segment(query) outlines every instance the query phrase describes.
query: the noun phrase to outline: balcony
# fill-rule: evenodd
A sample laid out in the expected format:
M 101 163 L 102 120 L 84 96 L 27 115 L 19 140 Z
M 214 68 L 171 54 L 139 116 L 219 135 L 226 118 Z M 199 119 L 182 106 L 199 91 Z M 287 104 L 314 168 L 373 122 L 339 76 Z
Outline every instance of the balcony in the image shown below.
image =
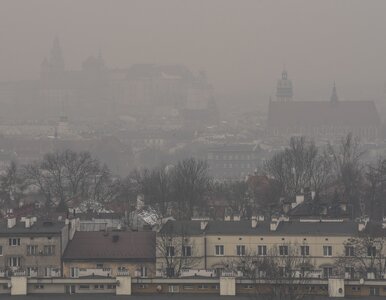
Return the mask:
M 111 277 L 112 273 L 112 269 L 110 268 L 80 268 L 79 271 L 79 277 L 94 276 L 100 276 L 107 277 Z

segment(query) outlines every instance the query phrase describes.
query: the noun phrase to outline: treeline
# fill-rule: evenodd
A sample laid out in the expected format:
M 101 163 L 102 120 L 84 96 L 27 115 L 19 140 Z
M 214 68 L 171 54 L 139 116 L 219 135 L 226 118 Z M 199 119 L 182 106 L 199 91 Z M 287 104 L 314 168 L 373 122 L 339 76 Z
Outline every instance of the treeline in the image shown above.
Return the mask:
M 136 170 L 122 178 L 114 176 L 106 165 L 102 164 L 88 152 L 74 152 L 70 150 L 46 154 L 41 160 L 27 165 L 18 165 L 12 162 L 0 176 L 0 200 L 3 207 L 18 206 L 27 199 L 35 198 L 44 203 L 47 209 L 65 210 L 69 205 L 82 207 L 86 210 L 104 207 L 113 207 L 129 211 L 136 206 L 137 195 L 142 194 L 146 203 L 152 206 L 158 213 L 160 217 L 172 216 L 178 219 L 189 219 L 194 216 L 219 217 L 218 206 L 226 207 L 226 214 L 236 214 L 246 219 L 256 212 L 270 214 L 280 211 L 282 199 L 292 200 L 297 194 L 307 191 L 314 193 L 313 200 L 316 206 L 320 201 L 339 201 L 347 203 L 353 218 L 366 214 L 373 218 L 382 218 L 386 192 L 386 159 L 381 158 L 374 164 L 365 164 L 362 159 L 363 154 L 358 140 L 348 135 L 337 145 L 328 145 L 324 147 L 317 147 L 314 142 L 303 137 L 291 138 L 288 147 L 274 155 L 262 168 L 248 178 L 229 182 L 218 182 L 209 175 L 209 168 L 205 161 L 197 160 L 192 158 L 179 161 L 176 165 L 162 166 L 157 168 Z
M 19 166 L 13 161 L 0 176 L 0 200 L 3 207 L 13 207 L 18 206 L 28 198 L 36 198 L 43 202 L 47 209 L 65 210 L 70 205 L 74 207 L 78 206 L 86 210 L 90 209 L 94 210 L 103 207 L 118 207 L 129 211 L 135 207 L 138 194 L 144 194 L 145 202 L 155 208 L 160 216 L 171 214 L 180 219 L 190 218 L 197 207 L 205 207 L 205 196 L 210 189 L 211 179 L 208 174 L 208 166 L 203 160 L 187 159 L 179 162 L 174 166 L 169 166 L 152 169 L 135 170 L 125 178 L 120 178 L 113 175 L 107 166 L 102 164 L 88 152 L 74 152 L 70 150 L 60 152 L 48 153 L 42 159 L 31 164 Z

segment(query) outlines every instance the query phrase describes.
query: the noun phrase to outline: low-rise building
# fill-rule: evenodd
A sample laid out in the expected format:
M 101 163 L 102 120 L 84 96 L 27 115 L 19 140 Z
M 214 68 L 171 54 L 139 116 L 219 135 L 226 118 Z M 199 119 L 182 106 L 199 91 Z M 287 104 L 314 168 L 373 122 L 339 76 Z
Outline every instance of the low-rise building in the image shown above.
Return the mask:
M 58 277 L 62 276 L 62 270 L 61 257 L 71 236 L 70 221 L 56 221 L 40 219 L 39 220 L 35 217 L 29 218 L 24 217 L 18 220 L 14 217 L 10 217 L 4 222 L 0 222 L 0 257 L 1 275 L 6 276 L 11 276 L 17 274 L 25 275 L 29 277 Z
M 286 262 L 288 257 L 297 258 L 300 264 L 293 267 L 292 272 L 298 272 L 297 276 L 305 272 L 303 267 L 307 267 L 308 276 L 314 278 L 328 278 L 333 275 L 341 275 L 342 270 L 337 270 L 337 260 L 342 257 L 346 257 L 352 264 L 345 267 L 353 267 L 355 263 L 354 255 L 365 255 L 364 260 L 373 258 L 375 251 L 384 251 L 383 246 L 375 250 L 364 250 L 366 242 L 361 245 L 356 244 L 352 249 L 346 245 L 350 238 L 357 237 L 362 233 L 367 237 L 372 235 L 366 231 L 367 220 L 359 222 L 336 219 L 325 220 L 321 219 L 305 219 L 291 220 L 287 217 L 281 216 L 266 220 L 262 217 L 256 217 L 251 220 L 223 221 L 168 221 L 159 232 L 157 238 L 157 273 L 162 276 L 181 276 L 189 270 L 211 270 L 215 276 L 220 276 L 232 271 L 235 277 L 244 275 L 235 263 L 245 263 L 249 257 L 251 262 L 258 261 L 263 258 L 272 258 L 280 264 Z M 381 236 L 385 236 L 386 230 L 379 224 L 375 224 L 371 231 L 376 227 Z M 345 277 L 354 277 L 356 270 L 347 268 Z M 362 248 L 361 253 L 353 248 Z M 380 257 L 385 258 L 385 252 Z
M 132 277 L 153 277 L 155 274 L 155 245 L 156 236 L 154 232 L 144 232 L 114 231 L 110 232 L 106 231 L 96 232 L 76 232 L 73 238 L 69 244 L 63 256 L 64 270 L 64 277 L 80 277 L 95 276 L 114 277 L 120 274 L 126 274 Z

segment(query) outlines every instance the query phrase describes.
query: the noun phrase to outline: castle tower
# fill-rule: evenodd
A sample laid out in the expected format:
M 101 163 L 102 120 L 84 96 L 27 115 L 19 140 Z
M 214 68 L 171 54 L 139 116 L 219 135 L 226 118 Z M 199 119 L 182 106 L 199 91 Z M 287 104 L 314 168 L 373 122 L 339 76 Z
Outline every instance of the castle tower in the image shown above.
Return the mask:
M 288 75 L 286 70 L 283 70 L 281 80 L 280 78 L 277 82 L 277 90 L 276 95 L 277 101 L 291 101 L 293 97 L 293 90 L 292 81 L 288 79 Z
M 339 99 L 337 93 L 335 80 L 334 83 L 332 93 L 330 99 L 331 103 L 338 103 Z

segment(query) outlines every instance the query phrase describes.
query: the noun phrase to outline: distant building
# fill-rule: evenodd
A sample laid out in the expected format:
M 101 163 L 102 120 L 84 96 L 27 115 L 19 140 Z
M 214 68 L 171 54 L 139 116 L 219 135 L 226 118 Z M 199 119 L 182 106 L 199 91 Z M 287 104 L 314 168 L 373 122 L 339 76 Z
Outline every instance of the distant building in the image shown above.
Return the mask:
M 228 180 L 245 178 L 248 174 L 253 174 L 260 165 L 261 161 L 259 157 L 261 150 L 259 146 L 255 144 L 228 144 L 230 145 L 215 146 L 209 149 L 207 155 L 207 160 L 211 175 L 218 179 L 223 179 Z
M 278 101 L 269 101 L 269 107 L 267 125 L 267 135 L 273 137 L 308 136 L 317 139 L 324 139 L 329 140 L 339 138 L 350 133 L 365 140 L 374 140 L 379 137 L 380 131 L 380 119 L 375 105 L 373 101 L 339 101 L 335 84 L 334 85 L 330 101 L 282 101 L 290 98 L 286 97 L 278 97 Z M 284 90 L 277 94 L 284 95 Z M 288 96 L 293 92 L 287 92 Z
M 293 89 L 292 82 L 289 78 L 288 80 L 288 75 L 286 70 L 283 70 L 281 80 L 280 78 L 277 82 L 277 88 L 276 95 L 277 101 L 282 102 L 291 101 L 293 97 Z

